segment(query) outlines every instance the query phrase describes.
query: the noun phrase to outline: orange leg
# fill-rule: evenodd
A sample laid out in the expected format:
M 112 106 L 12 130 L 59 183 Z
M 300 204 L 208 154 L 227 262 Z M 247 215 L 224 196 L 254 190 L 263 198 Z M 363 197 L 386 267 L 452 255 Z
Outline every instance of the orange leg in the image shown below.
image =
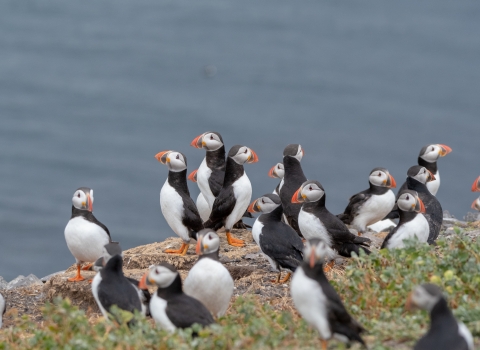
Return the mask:
M 86 271 L 90 270 L 93 265 L 93 263 L 89 263 L 91 264 L 88 264 L 81 269 L 85 271 Z
M 243 240 L 237 239 L 232 236 L 232 234 L 228 231 L 226 231 L 226 235 L 229 245 L 237 247 L 241 247 L 245 246 L 245 244 Z
M 279 283 L 281 276 L 281 271 L 280 271 L 276 279 L 275 280 L 271 280 L 271 283 Z
M 285 283 L 290 279 L 291 275 L 291 274 L 292 273 L 288 272 L 284 279 L 279 282 L 281 284 Z
M 70 278 L 66 281 L 73 282 L 77 282 L 85 280 L 85 278 L 81 275 L 80 270 L 81 272 L 81 268 L 80 264 L 77 264 L 77 273 L 75 277 L 71 278 Z
M 187 244 L 183 242 L 181 247 L 177 250 L 173 249 L 169 249 L 165 250 L 165 253 L 174 254 L 178 254 L 182 256 L 185 256 L 188 250 L 189 244 Z
M 335 261 L 333 260 L 331 261 L 324 266 L 324 272 L 328 272 L 334 267 L 335 263 Z
M 321 341 L 322 349 L 323 350 L 327 350 L 327 341 L 322 339 Z

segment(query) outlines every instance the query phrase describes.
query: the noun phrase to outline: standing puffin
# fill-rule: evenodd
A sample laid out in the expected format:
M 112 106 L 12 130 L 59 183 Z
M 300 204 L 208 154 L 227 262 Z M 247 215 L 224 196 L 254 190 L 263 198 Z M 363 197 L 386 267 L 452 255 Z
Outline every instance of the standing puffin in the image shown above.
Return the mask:
M 217 229 L 224 225 L 226 232 L 226 236 L 229 244 L 237 247 L 241 247 L 245 245 L 243 241 L 235 238 L 231 235 L 231 231 L 234 225 L 244 214 L 249 204 L 252 193 L 252 189 L 250 181 L 244 170 L 244 164 L 257 162 L 258 158 L 255 152 L 246 146 L 234 145 L 228 153 L 224 183 L 221 190 L 214 202 L 209 220 L 203 225 L 207 228 Z
M 296 203 L 292 203 L 291 199 L 296 190 L 307 180 L 304 174 L 300 163 L 305 153 L 300 144 L 289 144 L 284 150 L 283 154 L 284 176 L 282 189 L 280 195 L 285 216 L 289 225 L 302 237 L 303 237 L 301 230 L 298 223 L 298 218 L 301 207 L 301 204 Z
M 307 240 L 315 238 L 319 239 L 326 243 L 327 247 L 336 250 L 341 256 L 350 257 L 352 252 L 355 252 L 358 256 L 361 248 L 367 254 L 371 253 L 367 248 L 370 243 L 370 239 L 358 236 L 350 232 L 344 223 L 336 216 L 329 212 L 325 205 L 326 203 L 326 197 L 325 192 L 321 184 L 317 181 L 305 181 L 293 195 L 291 199 L 292 203 L 303 203 L 298 217 L 299 227 L 304 236 Z
M 72 215 L 65 228 L 64 234 L 68 248 L 76 260 L 77 268 L 77 273 L 75 277 L 67 279 L 71 282 L 83 281 L 85 279 L 81 274 L 81 264 L 85 262 L 92 263 L 96 261 L 102 254 L 103 248 L 106 244 L 112 242 L 108 228 L 96 219 L 92 212 L 94 199 L 93 194 L 93 190 L 87 187 L 81 187 L 75 191 L 72 200 Z M 92 264 L 90 264 L 82 269 L 88 270 Z
M 348 313 L 335 289 L 332 287 L 324 273 L 323 262 L 328 253 L 329 248 L 320 239 L 312 239 L 307 241 L 304 252 L 303 259 L 303 263 L 295 272 L 292 278 L 290 289 L 291 294 L 295 307 L 306 322 L 316 329 L 320 334 L 323 350 L 327 350 L 327 340 L 335 338 L 343 342 L 356 341 L 367 347 L 360 334 L 366 330 Z
M 147 289 L 149 284 L 158 286 L 157 292 L 153 294 L 150 303 L 150 312 L 158 327 L 172 332 L 179 328 L 186 328 L 190 327 L 195 323 L 205 326 L 212 324 L 214 320 L 211 314 L 205 306 L 198 300 L 186 294 L 182 291 L 182 283 L 181 278 L 175 267 L 167 263 L 160 263 L 159 265 L 153 266 L 150 269 L 142 278 L 140 282 L 140 288 Z
M 6 305 L 5 300 L 2 294 L 0 294 L 0 329 L 2 328 L 3 320 L 3 315 L 5 314 L 6 310 Z
M 395 196 L 391 189 L 396 187 L 395 179 L 389 173 L 387 169 L 378 167 L 372 170 L 369 176 L 369 181 L 370 187 L 366 190 L 354 195 L 350 198 L 349 203 L 344 212 L 344 213 L 337 216 L 346 224 L 351 225 L 362 233 L 366 231 L 367 227 L 383 219 L 393 208 L 395 204 Z
M 124 276 L 122 269 L 123 265 L 122 251 L 118 243 L 110 243 L 104 246 L 103 257 L 104 267 L 97 273 L 92 282 L 92 292 L 98 306 L 105 318 L 107 318 L 111 307 L 114 305 L 121 309 L 132 313 L 136 310 L 146 315 L 147 309 L 143 303 L 145 296 L 144 292 L 134 285 L 131 280 Z
M 275 194 L 279 196 L 280 196 L 280 191 L 283 186 L 284 180 L 284 176 L 285 172 L 284 168 L 283 163 L 277 163 L 276 165 L 272 167 L 269 171 L 268 176 L 272 178 L 279 178 L 280 182 L 277 186 L 273 192 Z
M 166 165 L 169 169 L 168 177 L 160 192 L 160 202 L 161 210 L 167 222 L 173 231 L 183 240 L 182 245 L 178 250 L 170 249 L 166 250 L 165 253 L 171 253 L 175 254 L 186 255 L 189 246 L 190 238 L 196 238 L 196 232 L 200 231 L 203 227 L 203 222 L 193 200 L 191 199 L 188 187 L 186 174 L 187 170 L 187 162 L 186 158 L 182 153 L 174 151 L 162 151 L 155 156 L 158 161 Z
M 430 313 L 430 328 L 426 334 L 416 343 L 413 350 L 436 350 L 440 349 L 457 350 L 474 350 L 474 345 L 473 338 L 467 327 L 462 323 L 457 321 L 449 308 L 446 300 L 440 288 L 436 285 L 427 283 L 415 287 L 413 291 L 407 299 L 406 308 L 408 310 L 415 308 L 423 309 Z
M 416 237 L 419 242 L 427 243 L 429 235 L 429 225 L 423 213 L 425 213 L 425 207 L 417 192 L 410 190 L 403 190 L 400 194 L 396 203 L 399 210 L 400 218 L 398 225 L 388 234 L 382 244 L 381 249 L 386 248 L 404 248 L 404 239 L 412 239 Z
M 196 204 L 196 206 L 199 212 L 201 218 L 204 223 L 209 218 L 211 210 L 202 192 L 201 191 L 197 197 Z M 188 180 L 197 183 L 197 176 L 198 168 L 188 175 Z
M 229 305 L 234 289 L 234 282 L 229 272 L 219 260 L 219 254 L 220 240 L 217 234 L 211 229 L 205 229 L 197 233 L 197 241 L 196 252 L 200 257 L 189 272 L 187 277 L 184 282 L 184 292 L 189 295 L 202 302 L 213 315 L 218 318 L 224 315 Z
M 301 263 L 303 258 L 302 254 L 304 246 L 302 241 L 296 232 L 289 226 L 281 221 L 283 212 L 281 201 L 278 195 L 274 194 L 266 194 L 251 203 L 248 209 L 250 213 L 259 212 L 263 213 L 256 220 L 252 228 L 252 234 L 255 241 L 274 269 L 279 272 L 278 276 L 274 283 L 283 283 L 287 282 L 291 275 Z M 282 270 L 287 270 L 288 273 L 284 279 L 280 281 Z

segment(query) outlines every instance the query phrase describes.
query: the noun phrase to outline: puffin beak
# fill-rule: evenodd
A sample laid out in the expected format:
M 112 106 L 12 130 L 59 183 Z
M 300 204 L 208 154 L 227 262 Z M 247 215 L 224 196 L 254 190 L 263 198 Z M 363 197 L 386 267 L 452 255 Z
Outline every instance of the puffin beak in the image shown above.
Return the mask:
M 475 200 L 474 200 L 471 206 L 471 208 L 475 210 L 480 211 L 480 206 L 478 202 L 480 201 L 477 199 Z
M 433 173 L 431 172 L 427 169 L 427 170 L 429 173 L 429 175 L 427 179 L 427 182 L 430 182 L 436 180 L 436 179 Z
M 199 149 L 203 147 L 203 135 L 205 134 L 202 134 L 193 139 L 190 145 L 195 148 Z
M 275 170 L 276 170 L 276 165 L 272 167 L 269 171 L 268 176 L 272 178 L 276 178 L 278 177 Z
M 408 297 L 405 305 L 405 309 L 408 311 L 410 311 L 414 309 L 415 307 L 415 305 L 413 301 L 412 300 L 412 293 L 410 293 Z
M 155 157 L 157 160 L 163 164 L 165 164 L 171 160 L 168 158 L 168 154 L 172 151 L 167 150 L 169 151 L 163 151 L 156 154 Z
M 442 149 L 439 151 L 439 155 L 442 157 L 443 157 L 452 152 L 452 150 L 451 148 L 447 146 L 442 144 L 438 144 L 438 146 Z
M 390 188 L 396 188 L 396 182 L 392 175 L 388 174 L 388 178 L 387 181 L 386 186 Z
M 472 185 L 472 189 L 471 187 L 472 192 L 480 192 L 480 175 L 474 182 Z
M 89 192 L 87 195 L 88 210 L 91 212 L 93 212 L 93 205 Z
M 303 148 L 302 149 L 302 158 L 305 154 L 305 152 Z
M 418 197 L 416 198 L 415 211 L 416 211 L 420 213 L 425 213 L 426 211 L 423 201 Z
M 143 290 L 147 290 L 148 288 L 148 284 L 147 286 L 148 280 L 148 272 L 142 276 L 142 277 L 139 283 L 138 287 Z
M 251 148 L 250 150 L 250 154 L 247 160 L 248 163 L 255 163 L 259 161 L 257 160 L 259 160 L 257 155 Z
M 293 203 L 300 203 L 304 202 L 304 198 L 302 194 L 301 193 L 302 187 L 300 187 L 293 195 L 291 201 Z
M 313 249 L 312 249 L 310 253 L 309 265 L 312 269 L 315 265 L 315 253 Z
M 247 210 L 248 212 L 253 213 L 260 211 L 258 210 L 257 201 L 259 200 L 256 200 L 252 202 L 249 206 Z
M 197 181 L 197 175 L 198 169 L 197 169 L 193 171 L 188 175 L 188 180 L 189 180 L 196 183 Z
M 202 235 L 198 235 L 197 238 L 196 253 L 197 255 L 201 255 L 202 251 L 202 244 L 201 244 L 203 237 Z

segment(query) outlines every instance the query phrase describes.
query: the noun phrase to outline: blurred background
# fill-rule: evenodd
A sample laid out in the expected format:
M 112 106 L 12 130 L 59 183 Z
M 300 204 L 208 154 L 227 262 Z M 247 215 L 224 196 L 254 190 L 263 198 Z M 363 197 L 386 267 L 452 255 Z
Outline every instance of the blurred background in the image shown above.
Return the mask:
M 454 151 L 438 162 L 442 181 L 438 196 L 443 206 L 460 219 L 465 215 L 476 195 L 470 192 L 471 183 L 480 173 L 479 153 L 480 97 L 480 2 L 463 0 L 387 1 L 304 1 L 300 3 L 284 0 L 245 1 L 71 0 L 11 0 L 0 3 L 0 275 L 9 280 L 20 274 L 34 273 L 39 277 L 64 269 L 75 262 L 64 240 L 64 229 L 71 215 L 71 196 L 80 185 L 95 189 L 94 213 L 124 249 L 161 240 L 173 235 L 160 211 L 159 192 L 167 176 L 167 168 L 154 160 L 155 153 L 171 148 L 187 154 L 189 171 L 196 169 L 206 153 L 188 146 L 195 136 L 209 130 L 221 132 L 227 148 L 235 144 L 245 144 L 256 151 L 261 162 L 245 166 L 256 197 L 272 191 L 278 182 L 266 176 L 270 167 L 282 160 L 283 148 L 290 143 L 301 143 L 306 152 L 302 165 L 308 178 L 320 180 L 327 192 L 327 207 L 334 213 L 342 212 L 351 195 L 367 188 L 370 169 L 379 166 L 387 167 L 400 187 L 410 166 L 415 165 L 421 147 L 430 143 L 445 143 Z M 189 183 L 193 199 L 198 193 L 197 185 Z

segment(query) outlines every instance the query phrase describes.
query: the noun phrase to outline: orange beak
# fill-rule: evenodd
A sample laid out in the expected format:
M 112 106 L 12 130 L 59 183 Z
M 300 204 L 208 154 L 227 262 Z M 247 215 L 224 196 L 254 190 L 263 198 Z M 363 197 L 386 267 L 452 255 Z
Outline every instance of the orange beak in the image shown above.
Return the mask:
M 471 187 L 472 192 L 480 192 L 480 175 L 474 182 L 472 185 L 472 189 Z
M 258 162 L 259 159 L 258 158 L 257 154 L 251 149 L 250 148 L 251 155 L 247 161 L 249 163 L 254 163 Z
M 305 152 L 303 148 L 302 149 L 302 158 L 305 154 Z
M 252 202 L 249 206 L 247 210 L 248 212 L 253 213 L 257 212 L 257 210 L 255 210 L 256 205 L 257 201 L 258 200 L 256 200 Z
M 156 154 L 155 157 L 157 160 L 163 164 L 167 164 L 166 163 L 168 160 L 168 153 L 172 152 L 168 150 L 166 151 L 162 151 Z
M 276 178 L 277 177 L 275 172 L 276 166 L 276 165 L 272 167 L 269 171 L 268 176 L 272 178 Z
M 433 173 L 431 172 L 427 169 L 427 170 L 429 173 L 429 179 L 428 177 L 427 182 L 430 182 L 436 180 L 436 179 Z
M 202 148 L 203 144 L 202 143 L 202 138 L 204 134 L 202 134 L 193 139 L 190 145 L 198 149 Z
M 302 187 L 300 187 L 293 195 L 291 201 L 293 203 L 302 203 L 304 201 L 302 195 L 301 197 L 301 193 Z
M 141 279 L 139 283 L 138 287 L 143 290 L 147 290 L 148 288 L 147 284 L 148 272 L 144 274 Z
M 441 147 L 440 156 L 442 157 L 452 152 L 452 149 L 449 147 L 445 145 L 441 144 L 437 145 L 440 147 Z
M 418 200 L 419 207 L 419 211 L 417 212 L 421 213 L 425 213 L 426 211 L 423 201 L 419 198 L 417 198 Z
M 475 210 L 480 211 L 480 206 L 478 204 L 478 199 L 477 199 L 475 200 L 474 200 L 471 206 L 471 208 Z
M 313 250 L 312 250 L 310 254 L 309 264 L 312 269 L 315 265 L 315 254 Z
M 396 188 L 397 185 L 395 180 L 393 176 L 389 174 L 390 184 L 390 188 Z
M 405 305 L 405 309 L 408 311 L 410 311 L 414 309 L 414 303 L 412 301 L 412 294 L 410 293 L 408 297 Z
M 197 237 L 196 252 L 197 255 L 201 255 L 201 237 Z
M 91 199 L 90 194 L 87 194 L 88 210 L 91 212 L 93 212 L 93 204 Z
M 188 180 L 189 180 L 196 183 L 197 181 L 197 175 L 198 169 L 197 169 L 193 171 L 188 175 Z

